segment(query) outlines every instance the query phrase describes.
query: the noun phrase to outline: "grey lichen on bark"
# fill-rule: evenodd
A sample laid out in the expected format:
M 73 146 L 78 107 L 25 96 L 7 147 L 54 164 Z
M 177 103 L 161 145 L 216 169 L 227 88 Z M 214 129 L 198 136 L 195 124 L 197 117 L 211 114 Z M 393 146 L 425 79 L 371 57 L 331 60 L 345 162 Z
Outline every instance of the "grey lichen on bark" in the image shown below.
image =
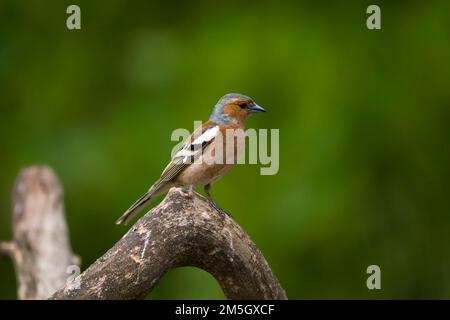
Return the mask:
M 10 257 L 14 264 L 18 286 L 18 299 L 47 299 L 57 290 L 65 285 L 68 277 L 66 270 L 69 265 L 79 263 L 77 257 L 73 255 L 70 244 L 64 209 L 63 196 L 63 190 L 56 175 L 50 168 L 43 166 L 36 166 L 25 169 L 21 172 L 16 180 L 13 190 L 12 204 L 12 221 L 13 239 L 9 242 L 0 242 L 0 252 Z
M 94 263 L 76 279 L 79 286 L 69 285 L 57 291 L 50 299 L 142 299 L 156 286 L 161 278 L 172 269 L 185 266 L 195 266 L 208 272 L 218 281 L 227 299 L 287 299 L 286 294 L 261 253 L 241 227 L 228 216 L 215 210 L 198 198 L 190 198 L 179 189 L 173 188 L 163 202 L 143 216 L 109 251 Z

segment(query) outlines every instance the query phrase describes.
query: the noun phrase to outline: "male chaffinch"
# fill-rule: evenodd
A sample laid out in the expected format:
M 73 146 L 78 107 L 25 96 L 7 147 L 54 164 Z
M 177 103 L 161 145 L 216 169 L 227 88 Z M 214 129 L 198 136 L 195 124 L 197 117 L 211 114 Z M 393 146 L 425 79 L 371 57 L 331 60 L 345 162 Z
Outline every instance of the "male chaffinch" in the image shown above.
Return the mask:
M 210 195 L 211 185 L 232 168 L 245 147 L 245 138 L 236 143 L 240 134 L 244 134 L 246 119 L 251 113 L 266 112 L 263 108 L 254 103 L 252 99 L 244 95 L 231 93 L 222 97 L 215 106 L 209 120 L 200 127 L 187 139 L 183 146 L 174 156 L 159 178 L 148 191 L 131 206 L 115 223 L 120 224 L 127 224 L 129 220 L 142 210 L 155 197 L 169 191 L 173 187 L 181 187 L 189 189 L 190 194 L 194 193 L 208 201 L 214 208 L 219 209 Z M 204 186 L 207 199 L 194 190 L 199 186 Z M 235 148 L 227 148 L 228 136 L 233 136 L 234 141 L 230 144 Z

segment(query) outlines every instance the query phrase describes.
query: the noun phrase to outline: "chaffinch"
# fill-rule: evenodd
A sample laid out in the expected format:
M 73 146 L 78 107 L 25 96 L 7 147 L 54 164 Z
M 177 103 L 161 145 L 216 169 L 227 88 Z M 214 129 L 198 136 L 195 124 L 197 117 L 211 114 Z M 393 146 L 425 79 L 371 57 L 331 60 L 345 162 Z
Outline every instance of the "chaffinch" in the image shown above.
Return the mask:
M 142 210 L 154 197 L 168 192 L 171 187 L 182 187 L 189 190 L 190 195 L 194 193 L 207 201 L 210 205 L 219 210 L 210 193 L 212 183 L 216 181 L 233 167 L 245 147 L 245 125 L 247 117 L 252 113 L 267 112 L 263 108 L 254 103 L 252 99 L 244 95 L 231 93 L 222 97 L 216 104 L 208 121 L 198 128 L 188 137 L 180 150 L 174 154 L 171 161 L 167 166 L 159 178 L 148 191 L 131 206 L 115 223 L 120 224 L 127 224 L 129 220 Z M 207 198 L 201 195 L 194 189 L 203 185 Z M 226 146 L 230 136 L 234 139 L 231 144 L 232 148 Z M 239 139 L 240 135 L 244 139 Z

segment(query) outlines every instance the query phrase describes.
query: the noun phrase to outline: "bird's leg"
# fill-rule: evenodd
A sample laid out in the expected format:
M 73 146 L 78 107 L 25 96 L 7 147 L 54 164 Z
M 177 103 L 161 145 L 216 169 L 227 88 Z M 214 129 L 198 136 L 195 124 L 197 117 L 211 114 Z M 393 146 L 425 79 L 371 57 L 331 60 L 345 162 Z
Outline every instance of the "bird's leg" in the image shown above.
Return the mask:
M 189 196 L 190 198 L 194 198 L 195 189 L 193 185 L 192 184 L 189 188 Z
M 209 200 L 210 198 L 212 201 L 212 197 L 210 193 L 211 189 L 211 184 L 209 183 L 204 186 L 204 190 Z
M 182 188 L 182 190 L 184 194 L 184 196 L 192 199 L 196 193 L 196 192 L 193 185 L 190 185 L 190 186 Z
M 228 216 L 232 216 L 231 215 L 218 206 L 213 199 L 210 192 L 211 190 L 211 184 L 209 183 L 204 186 L 204 190 L 207 196 L 207 198 L 206 200 L 211 207 L 222 214 L 224 214 Z

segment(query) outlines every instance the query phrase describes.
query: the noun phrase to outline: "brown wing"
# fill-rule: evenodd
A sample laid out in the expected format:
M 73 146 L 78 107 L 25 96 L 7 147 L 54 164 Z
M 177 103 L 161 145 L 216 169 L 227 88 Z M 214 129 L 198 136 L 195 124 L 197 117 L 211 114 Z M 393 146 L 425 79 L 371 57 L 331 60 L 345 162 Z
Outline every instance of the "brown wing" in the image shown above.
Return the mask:
M 170 162 L 161 175 L 158 184 L 161 184 L 172 180 L 175 178 L 185 169 L 203 154 L 204 150 L 214 141 L 216 135 L 219 131 L 219 126 L 212 122 L 207 122 L 207 123 L 195 130 L 193 134 L 186 139 L 186 142 L 180 150 L 175 154 Z

